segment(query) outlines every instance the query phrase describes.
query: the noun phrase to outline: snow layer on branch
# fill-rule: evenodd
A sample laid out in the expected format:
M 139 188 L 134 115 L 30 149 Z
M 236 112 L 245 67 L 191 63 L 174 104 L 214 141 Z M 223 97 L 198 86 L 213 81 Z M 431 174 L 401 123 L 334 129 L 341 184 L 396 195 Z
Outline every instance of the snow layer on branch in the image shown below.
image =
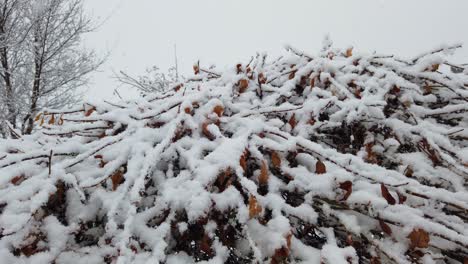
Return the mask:
M 350 48 L 343 50 L 335 48 L 328 38 L 316 57 L 288 47 L 289 54 L 271 61 L 263 54 L 223 72 L 194 65 L 195 75 L 166 92 L 148 95 L 143 99 L 115 103 L 84 103 L 81 107 L 65 110 L 47 110 L 36 117 L 37 133 L 17 139 L 0 139 L 0 258 L 10 263 L 184 263 L 338 263 L 409 263 L 420 260 L 425 263 L 466 261 L 468 244 L 468 193 L 466 189 L 468 174 L 468 77 L 466 69 L 457 73 L 438 70 L 445 64 L 449 65 L 446 56 L 458 46 L 445 46 L 408 60 L 385 55 L 356 53 Z

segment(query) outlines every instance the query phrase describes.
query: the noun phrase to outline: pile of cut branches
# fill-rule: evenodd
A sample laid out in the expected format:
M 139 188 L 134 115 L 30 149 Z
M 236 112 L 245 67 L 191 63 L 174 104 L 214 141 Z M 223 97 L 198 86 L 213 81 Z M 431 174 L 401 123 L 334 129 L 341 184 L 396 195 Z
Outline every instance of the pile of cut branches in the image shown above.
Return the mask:
M 41 112 L 35 119 L 39 128 L 34 135 L 0 141 L 0 257 L 4 263 L 188 263 L 209 260 L 214 263 L 467 263 L 468 233 L 468 69 L 448 62 L 447 57 L 459 46 L 448 46 L 428 52 L 409 60 L 386 55 L 353 53 L 352 49 L 338 50 L 326 41 L 322 50 L 314 57 L 289 47 L 286 55 L 272 61 L 259 54 L 249 62 L 237 65 L 223 72 L 194 65 L 194 76 L 169 91 L 150 95 L 142 99 L 117 103 L 85 104 L 73 109 Z

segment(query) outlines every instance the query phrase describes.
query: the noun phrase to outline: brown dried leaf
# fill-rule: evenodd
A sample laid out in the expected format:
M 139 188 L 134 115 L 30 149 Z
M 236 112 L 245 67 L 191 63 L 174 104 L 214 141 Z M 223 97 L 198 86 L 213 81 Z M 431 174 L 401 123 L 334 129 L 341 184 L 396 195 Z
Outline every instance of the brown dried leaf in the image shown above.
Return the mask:
M 409 165 L 408 165 L 405 170 L 404 173 L 404 175 L 407 177 L 411 177 L 409 178 L 413 177 L 413 174 L 414 172 L 411 166 Z
M 371 258 L 370 263 L 371 264 L 381 264 L 380 258 L 376 256 L 375 256 Z
M 257 216 L 262 212 L 262 208 L 261 205 L 259 205 L 255 196 L 251 195 L 250 194 L 249 201 L 249 217 L 252 218 L 256 217 Z
M 374 143 L 367 143 L 365 147 L 367 154 L 366 162 L 373 164 L 377 164 L 378 162 L 377 156 L 373 150 Z
M 183 84 L 179 84 L 177 85 L 172 89 L 176 92 L 178 92 L 183 86 Z
M 39 121 L 43 114 L 44 113 L 39 113 L 35 118 L 34 120 L 35 122 Z
M 209 130 L 208 127 L 210 124 L 211 123 L 206 122 L 202 124 L 202 131 L 203 135 L 205 135 L 208 139 L 213 140 L 216 138 Z
M 123 183 L 124 180 L 123 173 L 121 170 L 117 170 L 111 177 L 112 183 L 112 190 L 115 191 L 121 183 Z
M 258 82 L 261 84 L 265 84 L 267 81 L 267 79 L 263 73 L 260 73 L 258 76 Z
M 63 125 L 64 121 L 63 116 L 63 114 L 62 114 L 59 119 L 58 124 L 58 125 L 62 126 L 60 125 Z
M 20 176 L 16 176 L 10 180 L 11 183 L 15 185 L 18 185 L 22 183 L 20 182 L 23 182 L 25 178 L 25 176 L 23 175 L 18 175 Z
M 224 107 L 220 105 L 218 105 L 214 107 L 213 112 L 217 114 L 219 118 L 220 117 L 223 115 L 224 111 Z
M 199 63 L 195 64 L 193 66 L 194 73 L 195 75 L 199 74 L 200 70 L 199 67 Z
M 399 202 L 399 204 L 403 204 L 407 199 L 407 197 L 402 194 L 401 193 L 397 191 L 398 198 Z
M 379 224 L 383 232 L 387 234 L 387 235 L 391 235 L 392 234 L 392 230 L 383 220 L 379 219 Z
M 295 116 L 295 113 L 293 113 L 293 115 L 291 117 L 288 122 L 292 129 L 294 129 L 296 127 L 297 123 Z
M 315 172 L 317 174 L 322 174 L 326 173 L 326 167 L 324 163 L 321 161 L 319 159 L 316 163 L 316 167 Z
M 430 238 L 428 233 L 425 230 L 421 229 L 414 229 L 408 236 L 408 237 L 410 240 L 410 247 L 413 248 L 417 248 L 415 247 L 422 248 L 427 248 L 429 245 Z
M 220 173 L 217 178 L 217 179 L 214 184 L 219 190 L 219 192 L 222 192 L 232 185 L 233 179 L 233 174 L 234 174 L 230 168 L 228 168 Z
M 200 250 L 204 252 L 206 254 L 210 256 L 214 255 L 213 254 L 213 251 L 211 246 L 212 242 L 209 236 L 205 233 L 200 242 Z
M 387 201 L 390 205 L 395 205 L 396 203 L 396 201 L 387 188 L 384 184 L 381 184 L 381 191 L 382 195 Z
M 242 73 L 242 63 L 241 65 L 240 63 L 236 65 L 237 73 L 238 74 Z
M 346 57 L 351 57 L 353 54 L 353 48 L 348 48 L 346 51 Z
M 48 124 L 52 124 L 51 125 L 55 123 L 55 116 L 53 113 L 48 123 Z
M 295 78 L 295 74 L 297 70 L 295 70 L 291 72 L 288 77 L 289 79 L 290 80 Z
M 342 199 L 344 201 L 346 201 L 352 193 L 352 182 L 350 181 L 346 181 L 342 183 L 340 183 L 340 189 L 347 191 Z
M 279 248 L 281 249 L 276 249 L 274 254 L 272 257 L 270 264 L 279 264 L 286 263 L 287 260 L 290 252 L 288 248 L 284 247 Z
M 274 151 L 271 152 L 271 157 L 272 163 L 275 168 L 280 168 L 281 166 L 281 159 L 278 153 Z
M 86 111 L 85 114 L 86 117 L 90 116 L 96 109 L 95 107 L 92 107 Z
M 261 169 L 259 177 L 259 184 L 262 185 L 266 185 L 268 182 L 269 176 L 268 171 L 268 167 L 266 162 L 264 161 L 262 161 Z
M 246 149 L 243 153 L 240 158 L 240 162 L 239 160 L 240 165 L 244 171 L 245 173 L 247 170 L 247 162 L 248 150 Z
M 240 79 L 238 83 L 239 93 L 244 93 L 247 89 L 249 85 L 249 81 L 246 79 Z
M 285 238 L 286 240 L 286 246 L 284 246 L 278 249 L 276 249 L 274 254 L 272 257 L 270 264 L 278 264 L 287 263 L 288 258 L 290 254 L 291 245 L 292 233 L 288 233 Z

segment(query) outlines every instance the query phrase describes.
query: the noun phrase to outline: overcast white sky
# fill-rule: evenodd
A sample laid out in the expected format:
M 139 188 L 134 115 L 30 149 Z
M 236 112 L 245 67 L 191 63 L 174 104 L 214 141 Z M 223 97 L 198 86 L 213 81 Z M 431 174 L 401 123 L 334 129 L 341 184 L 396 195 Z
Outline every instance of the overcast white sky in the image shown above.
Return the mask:
M 165 70 L 174 64 L 173 45 L 177 44 L 180 71 L 189 73 L 194 62 L 200 59 L 202 64 L 233 65 L 240 61 L 246 61 L 258 51 L 266 51 L 274 55 L 280 53 L 286 43 L 313 54 L 320 48 L 324 35 L 329 33 L 336 46 L 345 47 L 352 45 L 356 50 L 373 51 L 411 56 L 441 44 L 464 43 L 465 47 L 455 56 L 458 62 L 468 62 L 468 0 L 323 0 L 319 1 L 307 0 L 165 0 L 86 0 L 86 7 L 94 18 L 105 23 L 96 32 L 86 36 L 86 45 L 101 54 L 110 52 L 109 59 L 99 72 L 95 74 L 86 98 L 109 98 L 117 84 L 111 77 L 113 71 L 124 70 L 134 75 L 143 74 L 146 68 L 155 65 Z M 119 89 L 121 93 L 128 96 L 133 94 Z

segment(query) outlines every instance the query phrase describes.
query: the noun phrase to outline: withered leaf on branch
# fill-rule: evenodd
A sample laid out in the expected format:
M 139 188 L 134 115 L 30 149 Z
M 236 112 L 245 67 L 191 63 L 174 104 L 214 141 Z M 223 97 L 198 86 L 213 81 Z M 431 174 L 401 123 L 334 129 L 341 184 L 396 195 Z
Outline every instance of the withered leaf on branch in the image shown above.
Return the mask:
M 412 167 L 409 165 L 408 165 L 405 170 L 404 173 L 404 175 L 410 178 L 413 177 L 413 172 L 414 174 Z
M 260 173 L 258 180 L 260 185 L 267 185 L 268 183 L 269 178 L 268 167 L 266 161 L 262 161 Z
M 412 231 L 408 236 L 408 237 L 410 240 L 410 247 L 413 248 L 427 248 L 429 245 L 430 237 L 428 233 L 424 230 L 419 228 L 417 229 L 412 230 Z
M 62 114 L 59 119 L 58 123 L 57 124 L 61 126 L 61 124 L 62 126 L 64 122 L 63 115 L 64 114 Z
M 294 129 L 296 127 L 297 123 L 295 116 L 295 114 L 293 114 L 289 120 L 288 122 L 292 129 Z
M 378 222 L 379 220 L 379 224 L 383 232 L 387 234 L 387 235 L 391 235 L 392 234 L 392 230 L 383 220 L 379 219 Z
M 296 70 L 295 70 L 291 72 L 288 77 L 290 81 L 291 80 L 295 78 Z
M 291 246 L 292 233 L 288 233 L 285 238 L 286 240 L 286 246 L 282 246 L 281 248 L 275 250 L 275 252 L 273 256 L 272 257 L 270 264 L 277 264 L 286 263 L 290 254 Z
M 327 172 L 326 167 L 324 163 L 322 161 L 318 160 L 316 163 L 316 167 L 315 172 L 317 174 L 323 174 Z
M 399 204 L 403 204 L 407 199 L 407 197 L 399 192 L 397 190 L 398 201 L 399 199 Z
M 371 258 L 370 263 L 371 264 L 381 264 L 380 258 L 376 256 L 375 256 Z
M 280 168 L 281 166 L 281 159 L 279 155 L 276 151 L 271 151 L 271 159 L 272 163 L 275 168 Z
M 44 113 L 40 113 L 38 114 L 37 114 L 34 120 L 34 121 L 38 122 L 36 121 L 39 121 L 43 114 Z
M 212 140 L 216 139 L 216 136 L 211 133 L 208 127 L 211 124 L 208 122 L 206 122 L 202 124 L 202 132 L 204 136 L 211 140 Z
M 260 73 L 258 76 L 258 82 L 261 84 L 265 84 L 267 81 L 267 79 L 263 73 Z
M 124 180 L 124 176 L 122 171 L 119 169 L 111 176 L 112 184 L 112 190 L 115 191 Z
M 390 205 L 395 205 L 396 203 L 396 201 L 389 191 L 387 187 L 382 183 L 381 186 L 381 193 L 382 195 Z
M 86 111 L 85 114 L 86 117 L 90 116 L 96 109 L 95 107 L 92 107 Z
M 193 65 L 194 74 L 196 75 L 199 74 L 200 70 L 199 66 L 199 62 L 197 62 L 197 63 Z
M 205 233 L 202 238 L 200 242 L 200 250 L 204 252 L 206 254 L 210 256 L 214 255 L 213 254 L 213 251 L 211 246 L 212 242 L 209 236 Z
M 23 182 L 25 178 L 25 176 L 24 175 L 21 175 L 13 177 L 10 181 L 12 184 L 17 185 L 21 184 L 21 182 Z
M 342 183 L 341 182 L 339 186 L 342 190 L 346 191 L 344 197 L 341 199 L 344 201 L 346 201 L 352 193 L 352 185 L 353 185 L 351 181 L 346 181 Z
M 240 79 L 238 83 L 239 93 L 244 93 L 247 89 L 249 85 L 249 81 L 246 79 Z
M 262 212 L 262 208 L 261 205 L 259 205 L 255 196 L 251 195 L 250 194 L 249 201 L 249 217 L 252 218 L 256 217 L 257 216 Z
M 248 150 L 246 149 L 241 156 L 239 161 L 240 165 L 244 171 L 245 173 L 247 170 L 247 162 Z
M 52 114 L 50 119 L 48 123 L 49 124 L 55 124 L 55 116 L 56 115 Z
M 224 107 L 220 105 L 218 105 L 214 107 L 213 112 L 217 114 L 219 118 L 220 117 L 223 115 L 224 111 Z

